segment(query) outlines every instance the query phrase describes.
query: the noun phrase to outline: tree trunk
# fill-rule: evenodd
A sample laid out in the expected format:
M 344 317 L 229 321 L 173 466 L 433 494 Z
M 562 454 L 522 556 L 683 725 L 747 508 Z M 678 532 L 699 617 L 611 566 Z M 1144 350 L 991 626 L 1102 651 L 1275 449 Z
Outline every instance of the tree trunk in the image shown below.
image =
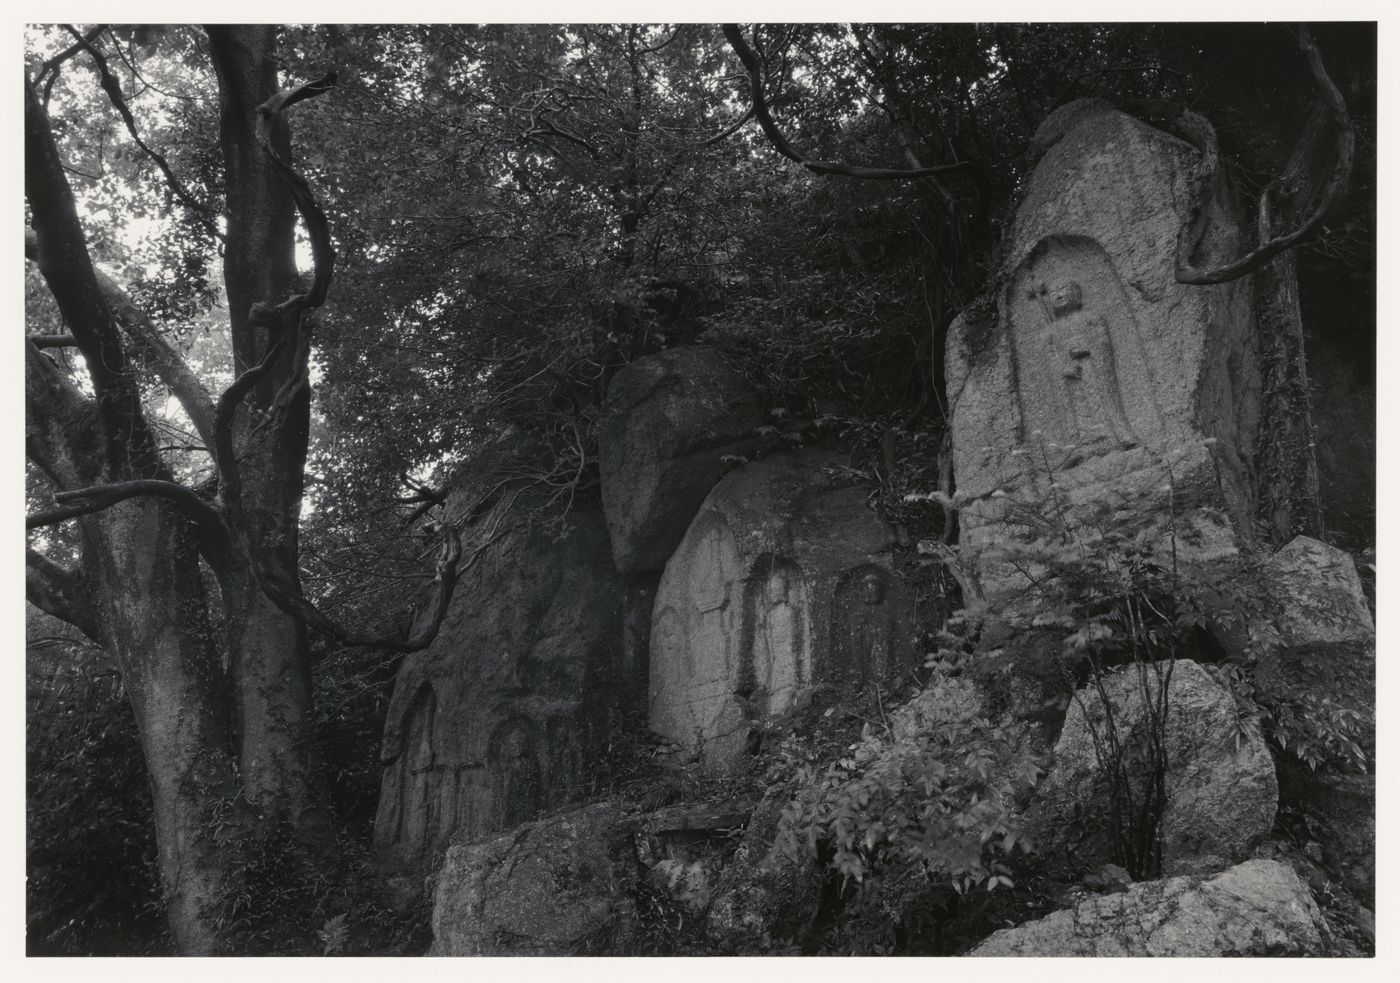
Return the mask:
M 240 565 L 219 578 L 226 614 L 225 627 L 234 691 L 239 769 L 245 797 L 269 820 L 287 822 L 313 840 L 324 832 L 322 818 L 315 809 L 312 793 L 314 779 L 308 752 L 312 737 L 310 723 L 311 683 L 306 632 L 269 600 L 244 566 Z
M 1325 533 L 1322 517 L 1302 319 L 1298 291 L 1296 251 L 1287 249 L 1254 274 L 1252 289 L 1258 323 L 1263 386 L 1258 452 L 1259 518 L 1270 541 L 1280 546 L 1300 534 L 1320 539 Z M 1259 232 L 1261 243 L 1273 237 L 1275 227 L 1286 230 L 1299 225 L 1318 189 L 1332 169 L 1333 144 L 1327 106 L 1320 101 L 1313 110 L 1281 179 L 1267 190 L 1261 202 Z
M 160 500 L 141 499 L 82 520 L 83 555 L 100 606 L 103 641 L 121 673 L 134 713 L 152 789 L 160 872 L 171 928 L 181 954 L 206 955 L 221 951 L 226 934 L 229 859 L 240 841 L 235 774 L 219 653 L 208 623 L 207 603 L 188 521 Z
M 228 225 L 224 272 L 237 374 L 258 363 L 270 342 L 267 330 L 252 323 L 250 312 L 255 303 L 277 304 L 296 291 L 300 283 L 294 260 L 295 208 L 281 177 L 271 167 L 256 135 L 256 108 L 278 92 L 274 26 L 209 27 L 212 60 L 220 84 L 221 142 L 225 161 Z M 310 810 L 312 769 L 308 763 L 311 698 L 308 639 L 304 628 L 270 601 L 253 580 L 247 566 L 233 556 L 220 578 L 228 620 L 230 661 L 235 682 L 240 769 L 246 796 L 267 817 L 289 821 L 310 838 L 321 832 Z M 286 423 L 257 429 L 247 413 L 240 414 L 235 431 L 244 490 L 242 503 L 255 547 L 292 573 L 298 569 L 298 530 L 309 427 L 309 395 L 304 391 L 288 406 Z M 290 348 L 249 397 L 255 406 L 269 407 L 288 378 L 296 371 L 297 352 Z M 282 122 L 272 134 L 275 150 L 290 158 L 288 128 Z

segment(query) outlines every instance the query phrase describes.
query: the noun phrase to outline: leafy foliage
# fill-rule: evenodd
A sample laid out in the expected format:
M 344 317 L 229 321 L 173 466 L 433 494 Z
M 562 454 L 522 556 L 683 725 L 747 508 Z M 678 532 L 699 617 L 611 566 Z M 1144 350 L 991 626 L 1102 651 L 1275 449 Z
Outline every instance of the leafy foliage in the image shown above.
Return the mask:
M 1017 799 L 1035 784 L 1040 769 L 1020 727 L 988 721 L 972 681 L 937 672 L 920 694 L 894 713 L 887 731 L 872 730 L 849 748 L 849 753 L 833 764 L 784 813 L 779 840 L 787 852 L 829 856 L 828 865 L 843 878 L 858 882 L 885 868 L 917 869 L 931 879 L 949 879 L 960 892 L 982 885 L 989 890 L 1012 884 L 1010 863 L 1017 850 L 1029 850 L 1013 815 Z
M 156 866 L 151 800 L 144 773 L 134 718 L 122 687 L 99 651 L 47 617 L 31 616 L 26 697 L 27 952 L 31 955 L 157 955 L 168 948 Z

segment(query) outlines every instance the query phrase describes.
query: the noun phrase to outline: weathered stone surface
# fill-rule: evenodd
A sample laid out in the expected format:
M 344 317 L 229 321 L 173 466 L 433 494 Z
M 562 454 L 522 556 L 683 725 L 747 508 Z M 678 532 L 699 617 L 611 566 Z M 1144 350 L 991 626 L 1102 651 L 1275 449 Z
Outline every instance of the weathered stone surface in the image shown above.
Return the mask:
M 566 803 L 586 764 L 605 742 L 609 725 L 630 690 L 621 682 L 623 586 L 610 561 L 606 530 L 601 515 L 575 509 L 561 539 L 541 521 L 529 528 L 493 511 L 473 527 L 479 543 L 491 543 L 462 575 L 439 636 L 426 650 L 408 656 L 399 671 L 381 745 L 384 774 L 374 834 L 375 849 L 385 862 L 415 872 L 425 870 L 452 836 L 474 837 L 516 824 L 546 807 Z M 471 510 L 470 498 L 455 493 L 448 501 L 448 519 Z M 472 562 L 473 542 L 465 542 L 463 564 Z
M 650 652 L 649 726 L 658 733 L 699 755 L 706 769 L 722 771 L 740 764 L 757 721 L 788 709 L 801 690 L 817 681 L 861 685 L 892 677 L 916 665 L 910 591 L 890 567 L 891 532 L 866 504 L 866 490 L 835 472 L 845 459 L 826 451 L 787 452 L 742 466 L 727 476 L 711 491 L 664 572 L 654 606 Z
M 1259 578 L 1269 603 L 1273 635 L 1264 641 L 1255 672 L 1255 685 L 1267 696 L 1304 702 L 1317 709 L 1328 703 L 1358 714 L 1361 743 L 1369 748 L 1374 745 L 1375 711 L 1375 628 L 1352 558 L 1342 551 L 1306 537 L 1297 537 L 1267 560 Z
M 1048 147 L 1032 177 L 1018 215 L 996 312 L 960 316 L 949 332 L 946 385 L 953 408 L 954 465 L 960 497 L 967 500 L 959 521 L 964 554 L 989 553 L 979 565 L 989 601 L 1012 599 L 1029 583 L 1025 575 L 990 554 L 1012 532 L 1034 537 L 1035 517 L 1046 518 L 1063 504 L 1069 524 L 1111 524 L 1132 532 L 1176 514 L 1180 546 L 1203 558 L 1231 552 L 1252 528 L 1251 457 L 1257 423 L 1259 376 L 1254 353 L 1251 306 L 1246 285 L 1190 286 L 1175 282 L 1174 255 L 1178 232 L 1187 220 L 1195 153 L 1188 145 L 1095 101 L 1062 108 L 1047 121 L 1041 143 Z M 1213 233 L 1205 251 L 1234 250 L 1240 238 L 1229 203 L 1212 201 Z
M 751 386 L 712 349 L 681 347 L 641 359 L 620 370 L 609 385 L 599 448 L 602 493 L 616 568 L 625 573 L 662 569 L 706 496 L 727 468 L 721 459 L 728 455 L 749 456 L 756 443 L 754 430 L 764 422 Z
M 434 942 L 429 954 L 445 956 L 569 955 L 606 954 L 608 941 L 621 920 L 629 917 L 630 844 L 626 835 L 618 833 L 622 812 L 616 803 L 605 802 L 556 815 L 484 840 L 450 847 L 436 881 L 432 918 Z
M 1165 797 L 1159 828 L 1162 868 L 1168 875 L 1199 855 L 1217 854 L 1236 861 L 1270 832 L 1277 808 L 1278 784 L 1271 755 L 1261 739 L 1241 733 L 1233 697 L 1195 662 L 1178 659 L 1171 668 L 1164 735 Z M 1105 704 L 1092 684 L 1076 694 L 1055 747 L 1054 763 L 1026 817 L 1040 850 L 1062 854 L 1084 870 L 1122 858 L 1115 857 L 1110 785 L 1095 745 L 1108 760 L 1112 755 Z M 1112 723 L 1135 804 L 1144 802 L 1151 772 L 1147 754 L 1152 715 L 1160 689 L 1158 672 L 1166 672 L 1166 662 L 1131 667 L 1103 676 L 1103 690 L 1112 709 Z
M 998 931 L 969 954 L 976 956 L 1024 956 L 1125 957 L 1301 956 L 1322 954 L 1324 926 L 1323 918 L 1307 887 L 1289 867 L 1273 861 L 1251 860 L 1208 878 L 1183 877 L 1133 884 L 1126 891 L 1089 898 L 1072 908 L 1014 928 Z
M 636 856 L 645 877 L 652 887 L 665 893 L 684 911 L 693 915 L 702 915 L 711 903 L 723 868 L 736 850 L 755 805 L 753 798 L 687 804 L 666 808 L 636 817 L 626 825 L 634 831 Z

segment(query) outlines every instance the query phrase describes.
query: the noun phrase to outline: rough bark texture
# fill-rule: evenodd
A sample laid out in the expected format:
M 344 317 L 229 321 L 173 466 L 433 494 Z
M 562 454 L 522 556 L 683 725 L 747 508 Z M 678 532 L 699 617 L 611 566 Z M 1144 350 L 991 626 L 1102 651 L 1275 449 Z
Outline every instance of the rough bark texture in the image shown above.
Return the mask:
M 1302 317 L 1299 303 L 1296 253 L 1290 249 L 1276 257 L 1253 276 L 1254 301 L 1259 324 L 1260 356 L 1264 376 L 1262 414 L 1257 453 L 1259 464 L 1259 519 L 1271 542 L 1281 545 L 1297 535 L 1324 536 Z M 1277 228 L 1291 228 L 1299 224 L 1330 165 L 1331 136 L 1325 106 L 1317 106 L 1277 187 L 1292 191 L 1270 208 L 1272 189 L 1265 191 L 1259 222 L 1259 240 L 1267 240 Z
M 235 786 L 218 651 L 210 631 L 192 524 L 170 501 L 134 499 L 79 520 L 85 600 L 92 608 L 85 619 L 115 660 L 132 703 L 152 784 L 161 872 L 173 933 L 182 952 L 204 955 L 218 950 L 228 844 L 214 829 L 214 804 L 232 796 Z M 58 491 L 133 479 L 168 479 L 141 409 L 138 389 L 122 352 L 121 341 L 94 272 L 46 116 L 31 87 L 26 85 L 26 195 L 33 219 L 35 259 L 76 338 L 92 379 L 95 399 L 85 398 L 50 359 L 29 345 L 26 352 L 26 452 Z
M 113 655 L 133 705 L 153 794 L 160 871 L 172 927 L 182 954 L 211 955 L 221 950 L 220 916 L 228 883 L 227 864 L 237 846 L 237 815 L 220 815 L 221 803 L 231 803 L 236 790 L 235 771 L 227 750 L 231 742 L 223 699 L 224 684 L 217 647 L 207 620 L 207 602 L 186 520 L 163 503 L 151 500 L 126 503 L 82 522 L 84 555 L 93 573 L 105 648 Z
M 292 198 L 257 141 L 256 108 L 278 92 L 274 26 L 227 26 L 209 28 L 211 55 L 220 87 L 221 139 L 226 173 L 228 226 L 224 270 L 237 374 L 258 363 L 272 340 L 249 316 L 255 303 L 278 303 L 300 287 L 294 260 L 295 213 Z M 248 799 L 263 810 L 300 826 L 309 819 L 311 774 L 306 755 L 310 706 L 309 646 L 304 628 L 270 601 L 256 585 L 243 557 L 234 553 L 218 570 L 224 598 L 230 664 L 237 687 L 236 701 L 241 773 Z M 298 567 L 298 528 L 309 421 L 309 390 L 302 389 L 288 407 L 285 425 L 256 428 L 246 412 L 235 420 L 235 439 L 242 476 L 242 506 L 252 544 L 293 577 Z M 250 395 L 254 405 L 269 407 L 303 355 L 291 345 Z M 286 157 L 289 152 L 288 128 L 279 118 L 273 128 L 273 149 Z

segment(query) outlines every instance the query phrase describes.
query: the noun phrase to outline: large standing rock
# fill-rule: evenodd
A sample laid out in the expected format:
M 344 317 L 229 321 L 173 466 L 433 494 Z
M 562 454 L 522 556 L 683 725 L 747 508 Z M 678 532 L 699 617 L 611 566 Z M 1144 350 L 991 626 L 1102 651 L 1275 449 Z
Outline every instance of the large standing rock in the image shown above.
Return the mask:
M 979 566 L 988 600 L 1006 603 L 1024 591 L 1037 570 L 995 559 L 996 547 L 1014 533 L 1035 539 L 1038 521 L 1111 524 L 1131 533 L 1175 513 L 1179 552 L 1210 559 L 1250 538 L 1253 509 L 1251 460 L 1258 415 L 1259 379 L 1247 282 L 1208 286 L 1179 285 L 1173 271 L 1178 233 L 1187 221 L 1196 153 L 1189 145 L 1097 102 L 1079 102 L 1056 111 L 1042 126 L 1040 144 L 1046 148 L 1018 212 L 1004 283 L 994 312 L 964 312 L 949 331 L 946 385 L 953 408 L 953 457 L 959 497 L 967 503 L 959 519 L 964 554 L 986 554 Z M 1204 254 L 1232 253 L 1240 242 L 1233 207 L 1222 195 L 1210 203 L 1213 231 Z
M 608 389 L 599 449 L 602 492 L 616 568 L 625 573 L 660 570 L 682 538 L 698 507 L 726 469 L 725 456 L 749 456 L 756 444 L 755 429 L 764 422 L 751 386 L 714 349 L 676 348 L 634 362 L 618 372 Z
M 543 809 L 567 801 L 586 763 L 597 756 L 628 689 L 619 677 L 622 656 L 621 579 L 612 567 L 603 516 L 577 509 L 569 514 L 564 532 L 539 519 L 531 526 L 499 507 L 474 525 L 476 540 L 465 543 L 462 574 L 439 635 L 426 650 L 410 655 L 400 667 L 381 744 L 384 773 L 374 835 L 376 850 L 387 863 L 415 872 L 424 870 L 452 835 L 475 837 L 516 824 Z M 472 512 L 475 501 L 462 490 L 448 498 L 448 522 Z
M 1348 554 L 1310 538 L 1298 537 L 1268 559 L 1253 579 L 1264 594 L 1268 630 L 1252 618 L 1254 669 L 1256 700 L 1292 717 L 1290 748 L 1306 748 L 1314 768 L 1290 761 L 1280 774 L 1284 802 L 1298 811 L 1320 842 L 1327 868 L 1367 905 L 1374 897 L 1375 837 L 1375 778 L 1371 773 L 1375 750 L 1375 629 L 1356 568 Z M 1337 754 L 1344 735 L 1367 760 L 1358 761 L 1354 752 Z
M 1306 885 L 1291 868 L 1273 861 L 1251 860 L 1209 878 L 1183 877 L 1133 884 L 1124 892 L 1088 898 L 1070 909 L 1009 929 L 998 931 L 971 952 L 972 956 L 1089 957 L 1129 957 L 1303 956 L 1322 954 L 1325 923 Z
M 1170 874 L 1189 868 L 1191 859 L 1214 854 L 1236 861 L 1270 832 L 1277 808 L 1278 784 L 1271 755 L 1261 738 L 1242 732 L 1232 695 L 1195 663 L 1178 659 L 1171 668 L 1164 733 L 1165 795 L 1158 828 L 1163 872 Z M 1149 793 L 1152 771 L 1148 749 L 1160 686 L 1158 673 L 1166 671 L 1167 663 L 1135 665 L 1104 676 L 1101 684 L 1112 712 L 1112 733 L 1104 702 L 1093 684 L 1080 691 L 1072 702 L 1055 749 L 1054 764 L 1026 818 L 1039 848 L 1069 856 L 1079 868 L 1090 869 L 1122 859 L 1115 856 L 1111 785 L 1104 761 L 1111 761 L 1114 741 L 1123 749 L 1121 760 L 1133 803 L 1140 804 Z
M 434 940 L 429 954 L 442 956 L 507 955 L 560 956 L 607 953 L 611 936 L 631 911 L 631 879 L 634 875 L 629 835 L 619 831 L 622 812 L 616 803 L 605 802 L 556 815 L 491 838 L 450 847 L 436 880 L 432 918 Z
M 650 652 L 649 724 L 653 730 L 698 754 L 707 770 L 724 771 L 740 763 L 757 721 L 788 709 L 802 688 L 822 682 L 862 685 L 892 677 L 916 665 L 910 590 L 891 568 L 892 533 L 866 504 L 867 491 L 840 474 L 843 457 L 826 451 L 796 451 L 747 464 L 726 476 L 710 493 L 663 574 L 654 606 Z
M 1356 713 L 1363 745 L 1374 743 L 1375 711 L 1375 628 L 1352 558 L 1342 551 L 1306 537 L 1297 537 L 1267 560 L 1258 579 L 1266 595 L 1273 631 L 1262 647 L 1255 673 L 1256 687 L 1268 697 L 1310 703 L 1315 709 L 1326 703 Z

